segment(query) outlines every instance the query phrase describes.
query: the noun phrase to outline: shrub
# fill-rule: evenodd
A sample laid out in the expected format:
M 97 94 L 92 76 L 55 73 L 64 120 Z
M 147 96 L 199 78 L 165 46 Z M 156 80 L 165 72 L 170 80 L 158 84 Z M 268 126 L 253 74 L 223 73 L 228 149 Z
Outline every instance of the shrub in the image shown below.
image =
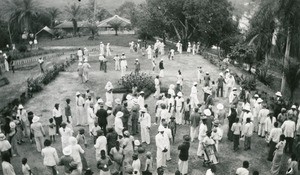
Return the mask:
M 260 81 L 267 86 L 271 87 L 274 80 L 274 77 L 272 75 L 268 74 L 268 68 L 264 66 L 260 66 L 262 67 L 257 68 L 255 74 L 256 74 L 256 78 Z
M 25 45 L 22 45 L 18 46 L 17 50 L 22 53 L 23 53 L 27 51 L 27 46 Z
M 27 79 L 27 83 L 28 93 L 30 94 L 34 93 L 39 92 L 43 89 L 42 86 L 41 81 L 40 83 L 40 79 L 38 76 L 37 78 L 33 79 L 35 78 L 29 78 Z
M 240 85 L 243 89 L 247 89 L 252 91 L 255 90 L 256 90 L 256 84 L 257 86 L 256 81 L 256 77 L 254 76 L 250 76 L 244 77 L 243 75 L 239 78 L 241 79 L 240 81 Z
M 138 87 L 138 91 L 140 91 L 146 88 L 152 92 L 156 91 L 155 90 L 154 78 L 151 76 L 145 73 L 136 74 L 134 73 L 130 73 L 130 74 L 125 76 L 121 78 L 118 83 L 126 89 L 131 90 L 134 84 L 135 85 Z

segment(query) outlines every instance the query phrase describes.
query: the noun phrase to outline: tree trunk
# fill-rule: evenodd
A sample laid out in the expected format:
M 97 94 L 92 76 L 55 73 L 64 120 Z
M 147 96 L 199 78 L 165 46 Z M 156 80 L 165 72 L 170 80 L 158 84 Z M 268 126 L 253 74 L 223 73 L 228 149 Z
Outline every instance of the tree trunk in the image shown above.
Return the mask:
M 118 33 L 118 29 L 115 29 L 115 34 L 117 37 Z
M 288 68 L 289 60 L 290 53 L 291 39 L 290 41 L 291 33 L 290 28 L 288 28 L 287 39 L 286 44 L 285 55 L 283 60 L 283 64 L 284 68 L 283 71 Z M 282 72 L 281 90 L 282 93 L 284 93 L 286 88 L 286 79 L 285 74 L 286 73 Z
M 73 18 L 72 20 L 73 26 L 73 35 L 76 36 L 77 32 L 77 23 L 76 19 Z
M 265 64 L 264 62 L 265 68 L 267 68 L 269 67 L 270 53 L 271 52 L 266 52 L 265 55 Z

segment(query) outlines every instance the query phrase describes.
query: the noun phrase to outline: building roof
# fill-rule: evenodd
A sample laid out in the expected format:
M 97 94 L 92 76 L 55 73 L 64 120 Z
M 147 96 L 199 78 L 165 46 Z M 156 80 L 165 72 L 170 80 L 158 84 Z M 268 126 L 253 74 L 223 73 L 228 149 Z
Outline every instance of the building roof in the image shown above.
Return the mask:
M 54 28 L 58 29 L 61 28 L 59 29 L 69 28 L 73 28 L 73 24 L 72 21 L 65 21 L 60 24 L 54 27 Z M 89 22 L 87 21 L 78 21 L 77 24 L 78 28 L 83 28 L 88 27 Z
M 122 23 L 123 26 L 129 25 L 131 24 L 130 20 L 127 19 L 119 16 L 118 15 L 114 15 L 114 16 L 104 20 L 100 22 L 97 26 L 100 27 L 111 27 L 111 25 L 109 24 L 116 23 Z
M 53 35 L 54 35 L 54 31 L 47 26 L 46 26 L 43 28 L 34 35 L 38 35 L 40 32 L 45 31 L 50 34 Z

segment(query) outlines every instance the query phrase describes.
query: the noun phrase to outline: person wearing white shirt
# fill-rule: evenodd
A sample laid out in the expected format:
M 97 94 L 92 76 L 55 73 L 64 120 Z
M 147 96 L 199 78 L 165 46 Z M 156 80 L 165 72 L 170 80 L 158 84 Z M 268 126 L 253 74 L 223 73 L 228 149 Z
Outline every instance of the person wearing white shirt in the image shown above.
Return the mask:
M 145 104 L 144 93 L 144 91 L 141 91 L 139 96 L 137 100 L 138 100 L 138 105 L 141 107 L 139 108 L 143 108 Z
M 268 156 L 267 160 L 270 161 L 274 160 L 273 159 L 275 149 L 276 151 L 276 146 L 279 141 L 280 137 L 281 133 L 282 135 L 282 130 L 279 126 L 278 122 L 275 122 L 274 124 L 274 128 L 271 129 L 270 134 L 268 139 L 269 141 L 269 145 L 270 147 Z
M 157 168 L 162 167 L 166 167 L 167 150 L 168 145 L 167 144 L 167 140 L 169 139 L 164 133 L 165 129 L 164 127 L 160 125 L 158 128 L 158 132 L 159 132 L 155 137 L 156 144 L 157 150 Z
M 270 110 L 266 109 L 266 104 L 263 104 L 262 107 L 263 108 L 259 111 L 258 116 L 258 125 L 259 123 L 258 132 L 258 136 L 261 137 L 265 137 L 265 133 L 264 131 L 265 125 L 265 121 L 267 117 L 268 113 L 269 115 L 269 111 Z
M 156 98 L 158 98 L 160 93 L 160 83 L 159 76 L 157 75 L 154 81 L 155 85 L 155 89 L 156 89 L 154 96 Z
M 142 144 L 144 142 L 148 144 L 149 146 L 150 142 L 150 133 L 151 121 L 151 117 L 149 113 L 147 113 L 146 108 L 142 107 L 140 111 L 141 113 L 139 117 L 140 126 L 141 130 L 141 140 Z
M 123 53 L 120 59 L 121 74 L 121 77 L 125 76 L 125 74 L 127 66 L 127 62 L 125 54 Z
M 100 51 L 100 54 L 103 55 L 104 55 L 104 48 L 105 46 L 101 41 L 99 47 Z
M 28 119 L 27 111 L 24 109 L 23 105 L 20 104 L 18 107 L 17 114 L 16 116 L 19 117 L 20 122 L 21 120 L 21 125 L 23 128 L 23 133 L 25 137 L 29 137 L 30 133 L 30 123 Z
M 59 160 L 57 152 L 55 148 L 51 147 L 51 141 L 49 140 L 45 140 L 44 144 L 45 148 L 42 149 L 41 154 L 43 158 L 43 163 L 47 168 L 48 173 L 51 174 L 58 174 L 56 168 L 57 163 L 58 165 Z
M 197 95 L 198 92 L 197 87 L 197 82 L 194 82 L 192 87 L 191 90 L 191 95 L 190 93 L 191 101 L 191 106 L 194 110 L 195 106 L 196 108 L 199 102 Z
M 175 102 L 174 106 L 175 116 L 176 116 L 175 118 L 176 124 L 177 124 L 181 125 L 182 123 L 183 114 L 184 104 L 184 99 L 182 97 L 183 94 L 180 92 L 178 92 L 177 95 L 176 99 L 175 97 Z
M 248 171 L 249 166 L 249 162 L 248 161 L 244 161 L 243 163 L 243 167 L 238 168 L 236 171 L 236 175 L 249 175 L 249 169 Z
M 91 67 L 87 60 L 85 60 L 82 66 L 83 70 L 83 77 L 86 83 L 89 79 L 89 69 L 91 69 Z
M 91 132 L 94 126 L 95 121 L 96 117 L 95 112 L 94 114 L 93 103 L 90 103 L 89 107 L 88 105 L 87 108 L 88 106 L 87 113 L 88 121 L 89 129 L 89 133 Z
M 80 63 L 81 62 L 83 61 L 83 53 L 80 47 L 77 52 L 77 56 Z
M 62 114 L 61 109 L 58 103 L 56 103 L 53 109 L 52 114 L 53 117 L 55 121 L 56 127 L 56 133 L 59 134 L 59 128 L 62 122 Z
M 152 59 L 152 52 L 153 52 L 151 47 L 150 44 L 146 50 L 148 57 L 148 59 Z
M 259 112 L 262 108 L 262 104 L 260 104 L 264 101 L 260 98 L 254 103 L 254 106 L 251 106 L 251 102 L 250 105 L 252 110 L 253 118 L 254 132 L 258 132 L 258 116 Z
M 124 116 L 123 112 L 119 111 L 119 113 L 118 111 L 115 118 L 115 122 L 114 124 L 115 130 L 117 134 L 123 136 L 123 129 L 124 129 L 122 120 L 123 114 Z
M 99 161 L 101 157 L 101 153 L 100 155 L 101 150 L 104 150 L 107 154 L 107 140 L 105 136 L 102 134 L 104 134 L 102 130 L 98 130 L 100 131 L 97 131 L 97 135 L 98 137 L 96 141 L 96 145 L 95 143 L 94 147 L 96 150 L 96 160 Z
M 161 107 L 160 118 L 160 124 L 163 124 L 161 123 L 163 119 L 168 123 L 169 123 L 171 115 L 170 114 L 168 111 L 168 109 L 166 109 L 166 104 L 165 103 L 161 103 Z
M 86 120 L 87 119 L 83 116 L 86 116 L 84 111 L 84 106 L 85 102 L 83 97 L 82 97 L 80 92 L 77 92 L 76 95 L 76 114 L 74 120 L 75 118 L 76 125 L 83 125 L 87 123 Z
M 107 43 L 106 48 L 106 57 L 111 56 L 111 54 L 110 43 Z
M 269 111 L 268 117 L 265 119 L 265 129 L 266 137 L 266 141 L 269 142 L 269 140 L 268 140 L 271 130 L 274 126 L 275 121 L 276 123 L 276 118 L 272 115 L 274 114 L 273 111 Z
M 245 135 L 244 149 L 247 150 L 251 149 L 251 138 L 253 134 L 253 123 L 252 123 L 250 118 L 247 118 L 246 120 L 246 124 L 244 126 L 243 131 L 244 137 Z
M 69 145 L 69 139 L 73 134 L 73 130 L 71 128 L 67 127 L 66 123 L 63 122 L 61 125 L 61 126 L 59 130 L 59 132 L 61 136 L 62 149 L 63 149 Z
M 202 122 L 199 127 L 199 135 L 198 137 L 199 143 L 197 151 L 197 156 L 201 157 L 201 155 L 202 157 L 204 153 L 204 149 L 202 144 L 203 140 L 206 136 L 207 131 L 208 131 L 207 127 L 206 122 L 207 117 L 202 117 Z
M 296 122 L 292 121 L 292 117 L 294 117 L 292 115 L 288 115 L 288 119 L 282 124 L 281 128 L 283 131 L 284 136 L 285 134 L 286 144 L 284 149 L 286 153 L 288 148 L 289 152 L 292 152 L 293 144 L 294 135 L 296 127 L 295 129 L 295 123 Z
M 167 122 L 163 122 L 162 125 L 164 128 L 165 129 L 164 132 L 165 137 L 169 138 L 167 140 L 166 138 L 167 150 L 168 150 L 166 154 L 166 160 L 169 161 L 171 160 L 170 151 L 171 147 L 170 149 L 170 141 L 172 138 L 172 133 L 171 129 L 168 128 L 168 124 Z
M 116 55 L 113 59 L 115 62 L 115 70 L 118 71 L 120 70 L 120 58 L 118 54 L 116 54 Z
M 230 74 L 228 78 L 224 81 L 226 81 L 226 87 L 227 87 L 225 91 L 226 91 L 225 96 L 225 97 L 229 97 L 228 96 L 232 90 L 232 89 L 235 85 L 235 81 L 234 77 Z

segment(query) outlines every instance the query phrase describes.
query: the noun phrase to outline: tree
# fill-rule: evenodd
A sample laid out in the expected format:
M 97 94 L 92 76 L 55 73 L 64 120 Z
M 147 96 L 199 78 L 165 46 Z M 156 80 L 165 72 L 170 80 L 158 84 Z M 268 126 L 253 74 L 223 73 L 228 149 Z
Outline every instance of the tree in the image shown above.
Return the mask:
M 112 16 L 110 12 L 103 8 L 98 5 L 96 0 L 89 0 L 89 1 L 85 7 L 84 6 L 83 14 L 84 14 L 86 18 L 91 19 L 88 21 L 101 21 L 108 18 Z
M 82 15 L 82 10 L 80 5 L 78 5 L 75 3 L 72 4 L 65 7 L 65 10 L 68 14 L 72 21 L 73 25 L 73 35 L 76 36 L 78 31 L 77 20 L 80 19 L 81 13 Z
M 119 7 L 119 8 L 115 10 L 115 14 L 122 17 L 126 18 L 130 20 L 134 27 L 137 22 L 138 15 L 137 14 L 137 6 L 134 2 L 130 2 L 128 1 L 124 3 Z
M 109 22 L 109 25 L 115 30 L 115 34 L 117 37 L 118 33 L 118 32 L 121 26 L 122 26 L 122 22 L 120 21 L 111 21 L 113 22 Z
M 253 45 L 249 45 L 239 43 L 232 47 L 232 52 L 230 53 L 230 57 L 231 59 L 239 62 L 240 63 L 247 63 L 249 66 L 249 70 L 248 70 L 251 74 L 251 69 L 254 63 L 256 63 L 255 55 L 256 51 L 256 49 Z
M 58 8 L 52 7 L 46 9 L 48 13 L 51 20 L 51 24 L 50 27 L 53 28 L 55 24 L 55 22 L 58 17 L 61 13 L 61 12 Z
M 294 98 L 294 93 L 297 87 L 299 87 L 300 79 L 300 67 L 299 63 L 296 63 L 292 61 L 291 60 L 288 64 L 288 67 L 285 67 L 284 72 L 286 78 L 286 82 L 289 88 L 290 92 L 290 102 L 293 102 Z
M 1 20 L 0 21 L 0 49 L 5 47 L 6 45 L 6 44 L 10 43 L 9 33 L 8 32 L 7 27 L 7 23 Z

